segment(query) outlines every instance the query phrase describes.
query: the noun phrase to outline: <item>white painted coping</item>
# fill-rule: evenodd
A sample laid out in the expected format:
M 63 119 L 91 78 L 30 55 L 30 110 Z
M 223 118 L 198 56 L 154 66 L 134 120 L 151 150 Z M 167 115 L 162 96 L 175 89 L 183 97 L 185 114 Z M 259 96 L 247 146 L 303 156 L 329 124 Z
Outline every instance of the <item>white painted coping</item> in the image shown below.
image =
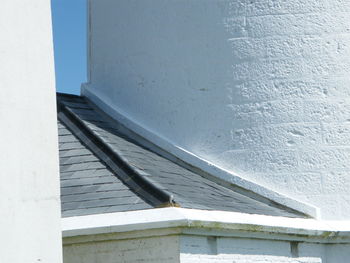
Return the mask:
M 172 228 L 183 228 L 225 230 L 246 231 L 276 234 L 300 235 L 325 239 L 329 237 L 341 237 L 344 243 L 344 238 L 350 238 L 350 221 L 321 221 L 313 219 L 302 219 L 259 215 L 220 211 L 211 211 L 170 207 L 168 208 L 162 208 L 134 211 L 73 217 L 63 218 L 62 223 L 63 237 L 69 237 L 100 234 L 118 233 L 136 231 Z
M 287 196 L 253 182 L 245 179 L 240 176 L 222 168 L 208 161 L 203 159 L 192 153 L 172 143 L 158 134 L 143 127 L 129 117 L 119 109 L 114 106 L 110 105 L 99 95 L 94 92 L 90 92 L 88 83 L 84 83 L 81 88 L 81 94 L 88 98 L 106 113 L 127 127 L 143 137 L 187 163 L 223 180 L 231 184 L 234 184 L 278 203 L 308 215 L 314 218 L 319 218 L 320 214 L 319 208 L 314 206 Z

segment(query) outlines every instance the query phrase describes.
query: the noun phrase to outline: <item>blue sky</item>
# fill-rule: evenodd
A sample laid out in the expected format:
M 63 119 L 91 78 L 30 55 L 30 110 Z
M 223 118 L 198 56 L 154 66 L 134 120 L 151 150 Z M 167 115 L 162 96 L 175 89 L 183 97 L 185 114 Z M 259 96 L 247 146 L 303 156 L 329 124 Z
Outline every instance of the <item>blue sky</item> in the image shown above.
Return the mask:
M 51 0 L 52 11 L 53 29 L 55 59 L 56 81 L 56 87 L 57 91 L 66 93 L 79 94 L 81 83 L 86 81 L 86 0 Z

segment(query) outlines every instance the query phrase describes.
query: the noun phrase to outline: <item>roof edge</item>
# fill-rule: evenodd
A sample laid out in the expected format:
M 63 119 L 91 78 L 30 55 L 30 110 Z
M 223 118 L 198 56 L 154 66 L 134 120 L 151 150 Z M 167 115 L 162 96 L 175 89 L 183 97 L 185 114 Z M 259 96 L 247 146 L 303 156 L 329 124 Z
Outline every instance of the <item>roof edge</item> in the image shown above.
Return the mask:
M 248 192 L 250 192 L 253 198 L 258 199 L 261 197 L 270 201 L 273 203 L 296 211 L 314 218 L 320 218 L 320 210 L 315 206 L 293 198 L 246 179 L 239 175 L 226 170 L 183 149 L 173 144 L 155 132 L 152 131 L 145 128 L 129 117 L 119 109 L 109 104 L 98 94 L 89 90 L 89 85 L 86 83 L 82 85 L 81 90 L 82 95 L 86 97 L 94 104 L 104 112 L 122 124 L 127 128 L 133 131 L 153 143 L 160 148 L 166 151 L 171 155 L 174 156 L 173 161 L 181 165 L 186 165 L 190 169 L 201 175 L 208 177 L 218 183 L 223 183 L 234 187 L 238 187 Z
M 310 242 L 333 243 L 350 243 L 350 221 L 321 221 L 313 219 L 300 219 L 261 215 L 254 215 L 235 212 L 219 211 L 212 211 L 170 207 L 144 210 L 112 213 L 86 216 L 68 217 L 62 219 L 62 232 L 63 238 L 104 234 L 123 233 L 136 231 L 151 230 L 158 231 L 161 229 L 182 229 L 178 234 L 218 235 L 217 231 L 221 231 L 220 234 L 226 236 L 236 236 L 238 232 L 257 237 L 260 232 L 260 238 L 269 239 L 298 240 L 307 240 Z M 192 233 L 191 230 L 200 230 Z

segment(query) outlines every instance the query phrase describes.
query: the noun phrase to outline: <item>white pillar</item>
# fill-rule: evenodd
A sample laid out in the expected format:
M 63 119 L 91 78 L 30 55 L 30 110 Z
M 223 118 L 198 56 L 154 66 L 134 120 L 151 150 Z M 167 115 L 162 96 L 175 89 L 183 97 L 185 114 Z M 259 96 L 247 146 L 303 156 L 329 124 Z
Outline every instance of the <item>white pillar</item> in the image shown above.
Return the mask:
M 161 0 L 147 1 L 127 0 L 113 1 L 90 1 L 90 43 L 89 62 L 90 82 L 86 87 L 87 94 L 93 94 L 128 118 L 173 144 L 238 174 L 247 179 L 322 208 L 323 218 L 350 218 L 350 98 L 350 2 L 346 0 L 313 0 L 309 1 L 289 0 L 217 0 Z
M 54 75 L 53 46 L 52 38 L 50 0 L 2 0 L 0 4 L 0 128 L 0 176 L 1 180 L 0 187 L 0 262 L 22 263 L 26 262 L 37 263 L 62 263 L 60 217 L 57 129 Z

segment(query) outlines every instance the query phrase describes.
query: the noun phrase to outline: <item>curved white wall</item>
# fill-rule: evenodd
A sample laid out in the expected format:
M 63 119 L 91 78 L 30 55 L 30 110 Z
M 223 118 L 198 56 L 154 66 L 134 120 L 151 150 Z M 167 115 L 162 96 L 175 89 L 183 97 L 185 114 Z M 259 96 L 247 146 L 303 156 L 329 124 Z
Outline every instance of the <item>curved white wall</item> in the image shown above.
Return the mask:
M 226 169 L 236 172 L 245 178 L 320 207 L 323 218 L 350 218 L 350 104 L 350 2 L 346 0 L 314 0 L 308 1 L 230 0 L 161 0 L 147 1 L 127 0 L 113 1 L 90 1 L 90 44 L 89 65 L 90 82 L 86 90 L 95 94 L 122 114 L 177 145 Z

